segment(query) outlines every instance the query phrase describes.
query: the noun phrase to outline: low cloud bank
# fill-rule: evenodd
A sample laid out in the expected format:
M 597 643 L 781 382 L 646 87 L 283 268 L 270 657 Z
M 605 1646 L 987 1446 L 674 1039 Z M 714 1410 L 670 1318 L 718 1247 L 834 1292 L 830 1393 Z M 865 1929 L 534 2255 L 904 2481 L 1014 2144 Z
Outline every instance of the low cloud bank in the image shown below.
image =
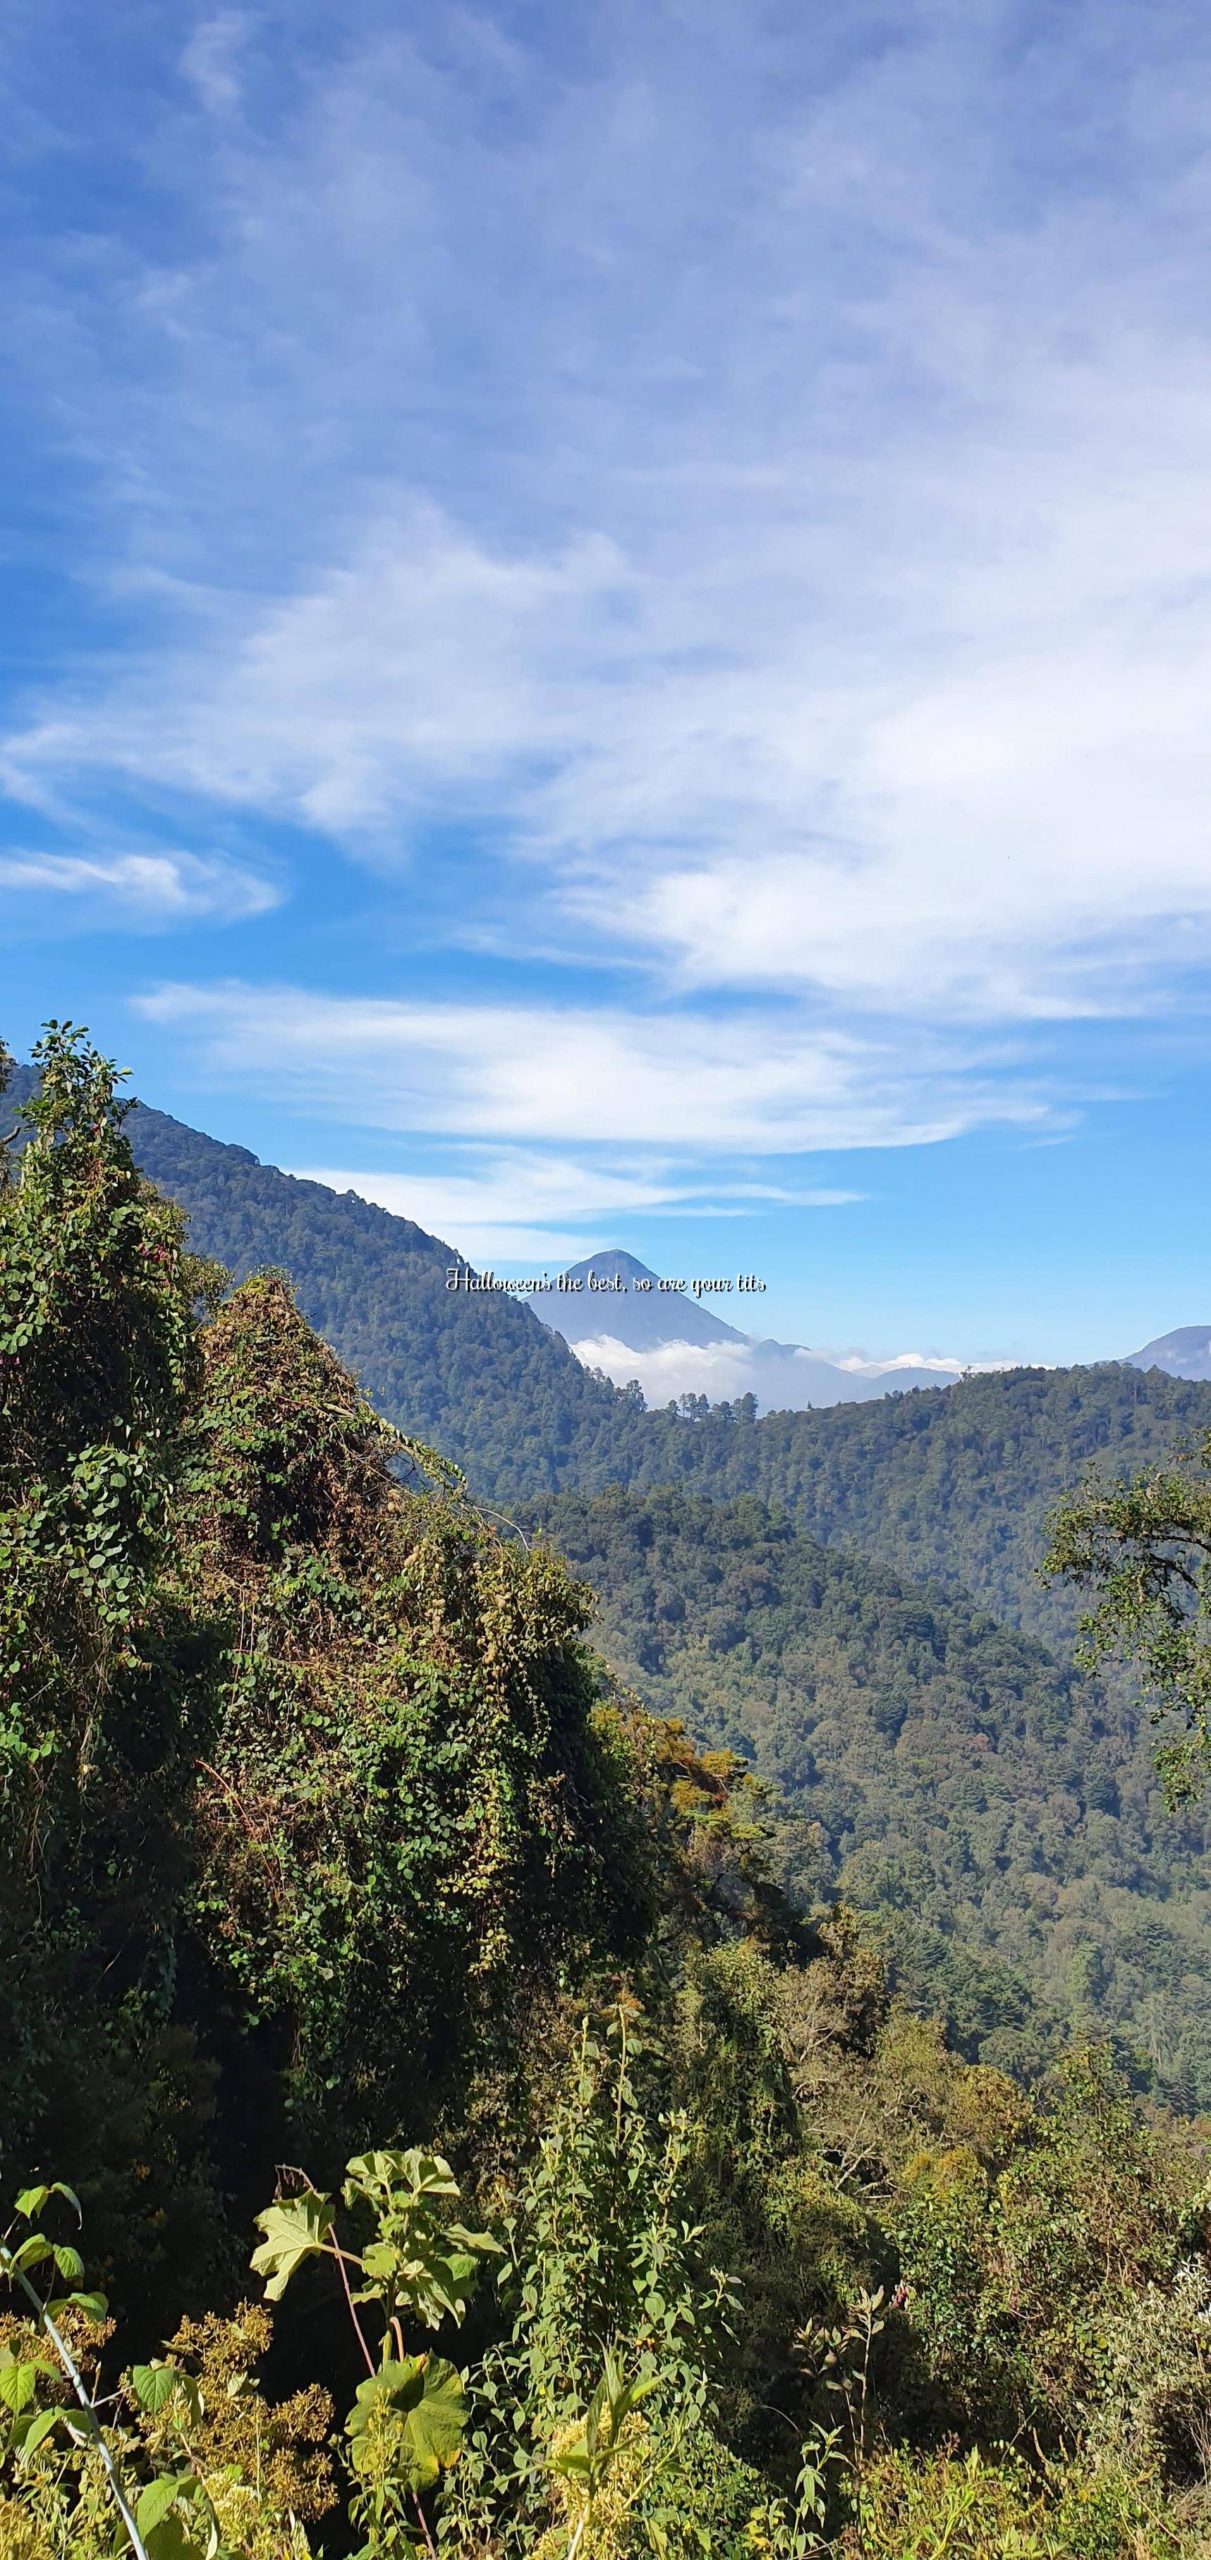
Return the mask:
M 867 1362 L 854 1354 L 837 1363 L 807 1348 L 773 1343 L 701 1345 L 673 1340 L 647 1351 L 639 1351 L 605 1333 L 576 1340 L 569 1345 L 585 1366 L 602 1370 L 618 1385 L 638 1380 L 649 1406 L 659 1406 L 687 1394 L 705 1395 L 712 1402 L 735 1400 L 751 1392 L 762 1410 L 795 1409 L 861 1400 L 914 1387 L 944 1387 L 968 1365 L 954 1358 L 931 1358 L 908 1353 L 884 1363 Z

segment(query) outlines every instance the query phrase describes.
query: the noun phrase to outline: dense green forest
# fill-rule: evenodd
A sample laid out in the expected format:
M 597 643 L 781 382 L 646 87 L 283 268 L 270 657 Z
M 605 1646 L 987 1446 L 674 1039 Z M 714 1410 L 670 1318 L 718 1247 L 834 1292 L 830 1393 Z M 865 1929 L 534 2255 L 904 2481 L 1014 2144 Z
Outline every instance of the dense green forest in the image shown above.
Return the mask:
M 80 1035 L 53 1030 L 0 1197 L 0 2159 L 10 2201 L 0 2228 L 0 2560 L 305 2560 L 305 2554 L 556 2560 L 1193 2560 L 1211 2547 L 1211 2216 L 1205 2124 L 1133 2092 L 1104 2044 L 1077 2039 L 1034 2086 L 961 2053 L 897 1994 L 898 1968 L 822 1874 L 809 1902 L 786 1892 L 760 1794 L 731 1748 L 703 1749 L 660 1708 L 676 1647 L 649 1662 L 644 1705 L 585 1648 L 593 1598 L 549 1546 L 500 1532 L 443 1457 L 383 1421 L 272 1269 L 230 1284 L 134 1165 L 111 1072 Z M 851 1685 L 937 1725 L 987 1699 L 987 1730 L 1043 1784 L 1064 1741 L 1063 1685 L 1037 1648 L 811 1545 L 748 1502 L 734 1518 L 771 1660 L 817 1573 L 819 1633 Z M 662 1600 L 697 1519 L 708 1566 L 718 1513 L 667 1503 Z M 689 1593 L 726 1664 L 719 1592 L 704 1569 Z M 599 1560 L 646 1515 L 619 1500 Z M 827 1773 L 843 1827 L 847 1780 Z
M 1016 2070 L 1034 2070 L 1060 2034 L 1115 2033 L 1141 2070 L 1180 2100 L 1211 2105 L 1211 1900 L 1206 1889 L 1207 1810 L 1167 1811 L 1155 1767 L 1157 1734 L 1123 1683 L 1081 1679 L 1033 1640 L 1001 1626 L 943 1588 L 909 1584 L 862 1556 L 824 1548 L 753 1497 L 722 1505 L 675 1490 L 644 1497 L 618 1492 L 594 1499 L 567 1494 L 542 1504 L 534 1519 L 598 1594 L 597 1643 L 650 1704 L 683 1720 L 696 1737 L 740 1753 L 814 1829 L 815 1841 L 788 1835 L 787 1857 L 809 1881 L 888 1921 L 901 1982 L 944 2016 L 962 2049 Z
M 801 1529 L 829 1544 L 857 1546 L 912 1580 L 939 1579 L 996 1615 L 1055 1642 L 1070 1642 L 1078 1610 L 1069 1592 L 1046 1588 L 1038 1575 L 1049 1512 L 1089 1467 L 1112 1476 L 1135 1474 L 1211 1426 L 1211 1388 L 1116 1364 L 1095 1367 L 993 1374 L 966 1379 L 945 1390 L 924 1390 L 806 1413 L 771 1414 L 754 1421 L 719 1407 L 692 1406 L 684 1425 L 670 1414 L 653 1416 L 660 1443 L 621 1481 L 653 1486 L 675 1481 L 721 1500 L 752 1492 L 787 1509 Z M 599 1478 L 585 1476 L 579 1490 L 605 1490 Z
M 967 1592 L 988 1611 L 1067 1647 L 1076 1625 L 1072 1599 L 1043 1587 L 1037 1573 L 1048 1512 L 1090 1466 L 1130 1475 L 1211 1426 L 1211 1387 L 1121 1365 L 992 1375 L 858 1405 L 755 1417 L 750 1403 L 709 1407 L 702 1398 L 647 1414 L 640 1399 L 589 1375 L 527 1309 L 504 1297 L 446 1293 L 447 1249 L 414 1225 L 355 1199 L 291 1178 L 154 1111 L 140 1108 L 131 1119 L 131 1140 L 142 1167 L 188 1214 L 193 1248 L 220 1260 L 238 1280 L 264 1265 L 287 1269 L 303 1313 L 357 1376 L 379 1411 L 401 1428 L 432 1441 L 465 1468 L 480 1497 L 505 1503 L 564 1488 L 594 1494 L 620 1483 L 646 1489 L 676 1482 L 724 1501 L 750 1492 L 782 1506 L 811 1537 L 864 1550 L 911 1580 L 938 1579 Z
M 220 1261 L 236 1282 L 267 1266 L 287 1270 L 301 1310 L 361 1382 L 378 1409 L 401 1428 L 434 1443 L 469 1472 L 482 1496 L 493 1497 L 502 1485 L 552 1489 L 563 1480 L 570 1452 L 587 1455 L 600 1433 L 608 1477 L 610 1436 L 629 1410 L 626 1399 L 590 1376 L 564 1345 L 515 1300 L 486 1293 L 467 1299 L 446 1292 L 445 1271 L 458 1256 L 414 1224 L 360 1200 L 281 1173 L 240 1147 L 223 1145 L 142 1104 L 129 1117 L 130 1142 L 141 1168 L 186 1212 L 193 1249 Z M 13 1079 L 19 1097 L 33 1088 L 28 1070 Z

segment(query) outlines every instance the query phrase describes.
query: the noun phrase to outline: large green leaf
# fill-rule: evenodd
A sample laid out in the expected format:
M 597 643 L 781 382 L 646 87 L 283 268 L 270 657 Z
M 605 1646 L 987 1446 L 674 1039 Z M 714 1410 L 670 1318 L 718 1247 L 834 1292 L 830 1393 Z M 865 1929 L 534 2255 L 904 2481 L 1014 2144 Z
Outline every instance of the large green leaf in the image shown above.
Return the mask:
M 269 2300 L 279 2300 L 296 2269 L 309 2255 L 323 2253 L 333 2223 L 333 2206 L 328 2197 L 310 2190 L 300 2196 L 276 2203 L 256 2217 L 257 2227 L 266 2235 L 251 2257 L 252 2270 L 266 2278 L 266 2293 Z
M 52 2245 L 39 2233 L 33 2233 L 12 2253 L 11 2262 L 15 2270 L 26 2271 L 52 2257 Z
M 31 2454 L 51 2434 L 62 2418 L 63 2412 L 58 2409 L 49 2408 L 30 2415 L 14 2430 L 14 2441 L 17 2447 L 26 2454 Z
M 503 2246 L 490 2232 L 474 2231 L 459 2223 L 452 2223 L 445 2226 L 445 2236 L 447 2240 L 462 2244 L 464 2249 L 477 2253 L 501 2256 L 505 2254 Z
M 212 2560 L 212 2548 L 209 2533 L 199 2539 L 187 2529 L 184 2513 L 180 2506 L 176 2506 L 144 2537 L 150 2560 Z
M 406 2150 L 376 2150 L 351 2158 L 347 2164 L 347 2199 L 352 2202 L 356 2195 L 377 2189 L 389 2191 L 404 2190 L 404 2197 L 395 2194 L 395 2202 L 426 2196 L 457 2199 L 460 2190 L 449 2163 L 441 2156 L 413 2147 Z
M 137 2364 L 131 2369 L 130 2382 L 140 2407 L 152 2415 L 158 2414 L 173 2396 L 177 2385 L 176 2369 L 165 2362 L 152 2365 Z
M 142 2490 L 137 2503 L 135 2520 L 141 2534 L 148 2535 L 163 2521 L 179 2495 L 181 2484 L 176 2476 L 163 2476 L 155 2479 Z
M 462 2375 L 446 2360 L 422 2356 L 388 2363 L 359 2387 L 348 2423 L 353 2465 L 361 2471 L 376 2469 L 385 2461 L 417 2492 L 428 2490 L 459 2457 L 467 2413 Z
M 36 2396 L 38 2369 L 32 2362 L 13 2361 L 0 2367 L 0 2401 L 13 2415 L 20 2415 L 28 2408 Z
M 201 2409 L 201 2396 L 196 2379 L 171 2363 L 157 2361 L 151 2364 L 137 2364 L 131 2369 L 130 2383 L 139 2406 L 150 2415 L 157 2416 L 175 2399 L 180 2399 L 188 2416 L 196 2421 Z
M 15 2199 L 15 2211 L 24 2218 L 31 2219 L 40 2212 L 51 2195 L 57 2195 L 65 2199 L 73 2208 L 78 2219 L 82 2219 L 81 2207 L 76 2192 L 64 2183 L 56 2181 L 32 2186 L 21 2191 Z

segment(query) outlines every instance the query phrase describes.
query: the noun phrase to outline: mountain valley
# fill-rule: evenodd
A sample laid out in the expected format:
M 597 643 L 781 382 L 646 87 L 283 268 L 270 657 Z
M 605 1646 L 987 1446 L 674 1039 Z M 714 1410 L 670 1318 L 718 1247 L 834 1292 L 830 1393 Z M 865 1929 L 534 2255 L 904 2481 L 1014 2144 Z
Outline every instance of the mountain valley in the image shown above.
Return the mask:
M 714 1404 L 695 1396 L 656 1411 L 583 1367 L 554 1329 L 511 1295 L 449 1291 L 450 1249 L 407 1220 L 277 1170 L 140 1104 L 127 1122 L 137 1161 L 188 1214 L 192 1241 L 240 1281 L 266 1265 L 286 1271 L 303 1311 L 395 1425 L 458 1463 L 489 1517 L 539 1526 L 598 1593 L 597 1641 L 614 1667 L 702 1742 L 739 1751 L 774 1788 L 788 1825 L 781 1855 L 799 1857 L 805 1822 L 820 1834 L 809 1890 L 838 1891 L 896 1928 L 904 1976 L 972 2051 L 1040 2058 L 1063 2028 L 1092 2019 L 1151 2044 L 1165 2084 L 1211 2089 L 1211 1912 L 1199 1881 L 1205 1826 L 1164 1816 L 1152 1765 L 1153 1733 L 1122 1674 L 1082 1681 L 1071 1668 L 1079 1608 L 1038 1576 L 1049 1510 L 1089 1469 L 1131 1474 L 1211 1425 L 1211 1385 L 1129 1365 L 979 1374 L 946 1387 L 758 1416 L 752 1396 Z M 665 1321 L 656 1290 L 623 1297 L 631 1332 L 651 1344 Z M 729 1343 L 734 1329 L 692 1300 L 675 1315 L 704 1346 Z M 648 1276 L 632 1257 L 618 1257 L 624 1277 Z
M 1126 1366 L 995 1375 L 811 1413 L 687 1397 L 662 1412 L 594 1377 L 512 1296 L 449 1288 L 449 1249 L 423 1231 L 114 1098 L 111 1070 L 71 1027 L 53 1027 L 0 1192 L 0 1968 L 0 2142 L 17 2194 L 0 2252 L 0 2551 L 111 2560 L 124 2515 L 134 2560 L 337 2560 L 359 2531 L 366 2560 L 448 2549 L 452 2560 L 923 2560 L 1201 2560 L 1205 2544 L 1170 2523 L 1205 2471 L 1205 2122 L 1211 2103 L 1211 1914 L 1202 1805 L 1163 1802 L 1147 1711 L 1125 1673 L 1077 1674 L 1067 1657 L 1074 1602 L 1038 1582 L 1045 1518 L 1085 1466 L 1138 1471 L 1197 1528 L 1206 1489 L 1156 1465 L 1211 1422 L 1209 1387 Z M 65 2207 L 106 2284 L 86 2292 L 82 2251 L 42 2232 Z M 1164 2351 L 1165 2450 L 1142 2435 Z M 84 2419 L 58 2444 L 64 2370 Z M 95 2379 L 115 2330 L 116 2388 Z

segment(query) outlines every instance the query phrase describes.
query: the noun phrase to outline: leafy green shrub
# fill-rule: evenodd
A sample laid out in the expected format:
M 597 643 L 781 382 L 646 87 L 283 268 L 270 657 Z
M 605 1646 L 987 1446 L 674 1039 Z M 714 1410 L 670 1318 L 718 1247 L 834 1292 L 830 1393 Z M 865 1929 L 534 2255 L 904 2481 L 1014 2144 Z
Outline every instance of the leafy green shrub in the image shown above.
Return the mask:
M 855 2493 L 856 2512 L 837 2542 L 838 2560 L 934 2560 L 1175 2560 L 1179 2552 L 1194 2555 L 1201 2545 L 1168 2524 L 1161 2501 L 1117 2473 L 1070 2462 L 1062 2474 L 1044 2478 L 1007 2452 L 991 2460 L 974 2450 L 962 2458 L 943 2451 L 925 2458 L 907 2453 L 889 2454 L 868 2469 Z

